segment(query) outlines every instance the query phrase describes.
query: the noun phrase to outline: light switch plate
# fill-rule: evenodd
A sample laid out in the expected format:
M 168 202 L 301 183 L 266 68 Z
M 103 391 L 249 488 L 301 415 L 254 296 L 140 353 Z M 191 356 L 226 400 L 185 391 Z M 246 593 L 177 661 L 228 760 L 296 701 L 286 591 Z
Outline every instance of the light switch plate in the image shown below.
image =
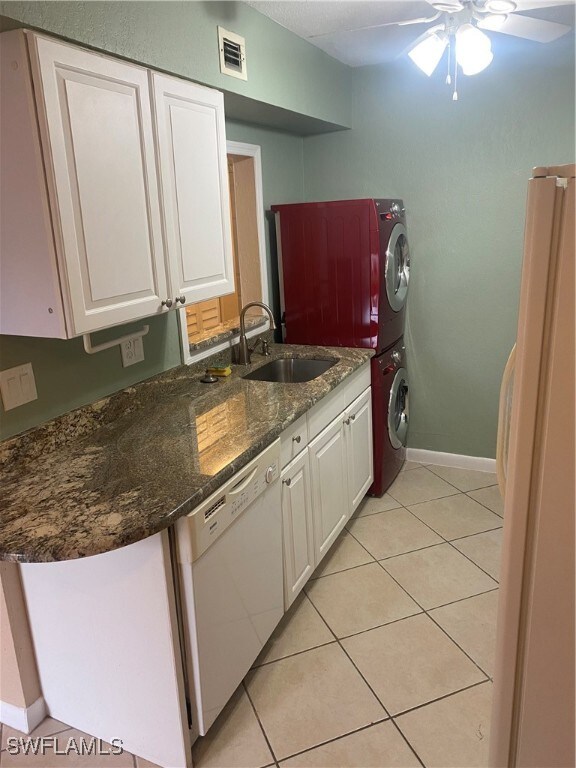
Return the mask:
M 144 353 L 142 336 L 134 336 L 121 343 L 122 362 L 124 367 L 129 366 L 144 360 Z
M 0 372 L 0 389 L 4 410 L 7 411 L 37 399 L 37 393 L 33 371 L 31 362 L 23 365 L 11 368 Z

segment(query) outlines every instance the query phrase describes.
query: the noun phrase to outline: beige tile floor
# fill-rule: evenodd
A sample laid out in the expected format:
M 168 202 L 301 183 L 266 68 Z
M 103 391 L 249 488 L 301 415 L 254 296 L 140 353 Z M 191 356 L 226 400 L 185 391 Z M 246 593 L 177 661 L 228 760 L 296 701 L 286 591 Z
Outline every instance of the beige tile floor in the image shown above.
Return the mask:
M 386 768 L 487 766 L 487 759 L 503 506 L 492 474 L 423 465 L 409 462 L 382 499 L 366 499 L 273 634 L 252 669 L 206 737 L 198 740 L 193 749 L 194 766 L 205 768 Z M 0 766 L 36 766 L 40 768 L 112 767 L 153 768 L 152 764 L 127 753 L 106 758 L 47 755 L 40 757 L 11 756 L 6 749 L 8 737 L 21 735 L 4 725 L 1 734 Z M 36 731 L 36 736 L 57 734 L 60 742 L 85 735 L 49 717 Z

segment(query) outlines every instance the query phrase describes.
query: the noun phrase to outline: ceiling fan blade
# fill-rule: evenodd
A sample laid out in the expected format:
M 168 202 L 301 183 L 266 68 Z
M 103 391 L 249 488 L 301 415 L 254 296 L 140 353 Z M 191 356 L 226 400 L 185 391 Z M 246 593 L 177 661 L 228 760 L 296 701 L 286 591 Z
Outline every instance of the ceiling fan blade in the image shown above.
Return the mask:
M 401 20 L 353 28 L 352 29 L 338 30 L 340 32 L 356 32 L 366 30 L 382 28 L 394 26 L 407 26 L 417 24 L 421 24 L 430 23 L 437 20 L 442 13 L 438 12 L 436 14 L 430 17 L 426 17 L 409 20 Z M 334 34 L 334 32 L 327 32 L 309 36 L 306 38 L 309 40 L 315 39 Z
M 516 13 L 512 13 L 502 22 L 500 19 L 489 16 L 478 21 L 478 26 L 482 29 L 502 33 L 543 43 L 552 42 L 573 29 L 566 25 L 525 16 Z
M 517 10 L 522 12 L 549 8 L 559 6 L 574 5 L 574 0 L 515 0 L 517 6 Z

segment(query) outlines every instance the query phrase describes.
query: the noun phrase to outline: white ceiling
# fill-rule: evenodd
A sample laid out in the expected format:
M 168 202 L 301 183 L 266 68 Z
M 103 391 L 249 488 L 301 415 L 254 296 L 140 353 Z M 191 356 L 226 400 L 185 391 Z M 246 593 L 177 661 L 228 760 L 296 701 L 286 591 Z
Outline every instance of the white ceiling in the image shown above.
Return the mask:
M 400 56 L 427 27 L 426 25 L 378 27 L 374 26 L 387 22 L 432 16 L 435 9 L 425 0 L 248 0 L 247 4 L 345 64 L 355 67 L 389 62 Z M 574 0 L 516 0 L 517 4 L 527 15 L 571 25 L 574 23 Z M 542 6 L 535 10 L 527 10 L 535 6 Z M 531 43 L 537 47 L 541 43 Z M 374 27 L 367 30 L 361 27 Z

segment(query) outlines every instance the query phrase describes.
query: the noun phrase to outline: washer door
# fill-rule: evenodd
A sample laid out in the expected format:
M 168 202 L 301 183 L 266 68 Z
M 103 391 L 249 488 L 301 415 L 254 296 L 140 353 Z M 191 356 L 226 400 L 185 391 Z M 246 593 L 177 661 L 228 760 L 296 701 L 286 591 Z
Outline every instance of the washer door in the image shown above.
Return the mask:
M 392 385 L 389 398 L 388 417 L 388 429 L 389 437 L 392 447 L 396 449 L 406 445 L 409 416 L 409 394 L 407 369 L 403 368 L 399 368 L 396 373 Z
M 410 266 L 410 256 L 406 229 L 403 224 L 398 223 L 393 228 L 386 252 L 385 275 L 387 298 L 392 309 L 397 312 L 404 307 L 406 301 L 408 289 Z

